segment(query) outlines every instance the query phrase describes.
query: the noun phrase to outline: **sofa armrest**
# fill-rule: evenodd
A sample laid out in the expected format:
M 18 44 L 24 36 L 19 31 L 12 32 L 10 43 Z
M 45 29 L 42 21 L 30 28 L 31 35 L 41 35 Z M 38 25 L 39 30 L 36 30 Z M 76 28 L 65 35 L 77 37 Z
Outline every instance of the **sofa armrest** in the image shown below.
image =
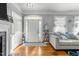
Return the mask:
M 77 39 L 79 39 L 79 35 L 76 35 Z
M 59 45 L 59 39 L 56 37 L 50 37 L 50 41 L 51 45 L 55 48 Z

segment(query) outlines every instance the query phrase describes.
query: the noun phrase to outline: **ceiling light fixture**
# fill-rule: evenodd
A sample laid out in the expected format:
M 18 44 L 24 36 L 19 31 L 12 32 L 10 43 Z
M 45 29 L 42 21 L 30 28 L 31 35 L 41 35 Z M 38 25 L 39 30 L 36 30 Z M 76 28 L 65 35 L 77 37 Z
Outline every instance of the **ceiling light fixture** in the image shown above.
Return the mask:
M 27 7 L 29 8 L 33 8 L 33 4 L 31 3 L 27 3 Z

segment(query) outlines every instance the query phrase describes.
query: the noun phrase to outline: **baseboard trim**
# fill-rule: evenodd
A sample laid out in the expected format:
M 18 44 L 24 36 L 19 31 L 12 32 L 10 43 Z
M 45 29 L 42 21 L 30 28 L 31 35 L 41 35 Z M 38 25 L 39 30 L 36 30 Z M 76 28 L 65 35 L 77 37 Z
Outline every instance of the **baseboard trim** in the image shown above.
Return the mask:
M 44 43 L 42 42 L 23 42 L 26 43 Z
M 50 46 L 55 50 L 56 50 L 50 42 L 49 41 Z
M 17 48 L 23 44 L 22 42 L 21 44 L 20 44 L 15 48 L 12 50 L 16 50 L 16 48 Z

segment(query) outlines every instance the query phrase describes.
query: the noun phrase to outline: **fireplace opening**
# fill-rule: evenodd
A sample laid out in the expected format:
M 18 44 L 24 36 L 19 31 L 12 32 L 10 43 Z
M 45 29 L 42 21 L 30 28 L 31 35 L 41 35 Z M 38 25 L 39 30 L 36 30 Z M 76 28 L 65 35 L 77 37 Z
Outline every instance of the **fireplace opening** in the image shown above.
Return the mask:
M 0 56 L 6 56 L 6 32 L 0 32 Z
M 0 56 L 2 56 L 2 36 L 0 36 Z

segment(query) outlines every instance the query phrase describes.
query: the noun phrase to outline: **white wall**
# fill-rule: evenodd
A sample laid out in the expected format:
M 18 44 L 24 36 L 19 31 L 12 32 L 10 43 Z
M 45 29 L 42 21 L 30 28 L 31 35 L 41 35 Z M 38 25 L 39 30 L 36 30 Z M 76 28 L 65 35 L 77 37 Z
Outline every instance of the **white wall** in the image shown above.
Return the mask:
M 16 48 L 18 45 L 22 44 L 22 17 L 16 13 L 14 12 L 12 12 L 13 21 L 14 21 L 12 25 L 12 49 Z
M 13 4 L 7 4 L 7 12 L 9 16 L 13 17 L 12 29 L 11 32 L 10 37 L 11 35 L 10 45 L 10 49 L 11 51 L 17 47 L 18 45 L 22 44 L 22 16 L 21 12 L 16 8 L 18 7 L 11 5 Z

